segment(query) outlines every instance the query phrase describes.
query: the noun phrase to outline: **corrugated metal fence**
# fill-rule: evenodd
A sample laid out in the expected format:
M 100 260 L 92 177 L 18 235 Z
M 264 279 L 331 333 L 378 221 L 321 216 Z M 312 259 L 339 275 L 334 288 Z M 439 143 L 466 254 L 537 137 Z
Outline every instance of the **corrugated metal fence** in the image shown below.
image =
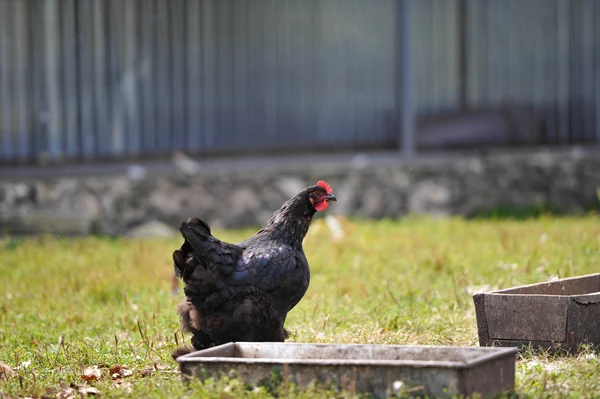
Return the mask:
M 497 105 L 508 101 L 532 106 L 545 120 L 548 142 L 559 144 L 600 142 L 600 0 L 462 0 L 465 12 L 462 16 L 465 40 L 460 43 L 461 0 L 415 0 L 414 41 L 412 58 L 415 81 L 416 108 L 420 114 L 459 108 L 463 105 L 474 107 Z M 464 67 L 461 68 L 461 44 L 464 52 Z
M 0 161 L 27 160 L 41 153 L 72 158 L 160 154 L 173 150 L 210 151 L 268 148 L 310 148 L 329 145 L 395 145 L 400 137 L 398 118 L 399 35 L 404 33 L 398 22 L 398 0 L 0 0 Z M 414 2 L 411 61 L 417 114 L 425 114 L 467 106 L 494 105 L 508 99 L 532 105 L 546 118 L 550 143 L 600 142 L 600 22 L 600 0 L 419 0 Z

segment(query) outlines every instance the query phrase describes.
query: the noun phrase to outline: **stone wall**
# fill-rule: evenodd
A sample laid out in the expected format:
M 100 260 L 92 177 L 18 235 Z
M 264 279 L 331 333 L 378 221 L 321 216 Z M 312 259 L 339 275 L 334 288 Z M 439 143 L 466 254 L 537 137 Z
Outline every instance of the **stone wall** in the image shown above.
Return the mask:
M 460 215 L 471 216 L 497 208 L 517 210 L 546 207 L 562 213 L 579 214 L 597 207 L 596 191 L 600 184 L 600 150 L 576 150 L 498 153 L 484 155 L 421 157 L 408 161 L 388 155 L 386 159 L 364 155 L 333 162 L 314 160 L 278 163 L 251 170 L 223 170 L 203 171 L 202 167 L 154 174 L 135 173 L 109 176 L 65 177 L 0 181 L 0 213 L 1 233 L 20 234 L 26 233 L 138 235 L 170 235 L 181 221 L 193 215 L 201 217 L 216 227 L 262 226 L 284 201 L 305 187 L 321 179 L 328 180 L 339 200 L 327 211 L 335 214 L 369 218 L 400 217 L 407 214 Z

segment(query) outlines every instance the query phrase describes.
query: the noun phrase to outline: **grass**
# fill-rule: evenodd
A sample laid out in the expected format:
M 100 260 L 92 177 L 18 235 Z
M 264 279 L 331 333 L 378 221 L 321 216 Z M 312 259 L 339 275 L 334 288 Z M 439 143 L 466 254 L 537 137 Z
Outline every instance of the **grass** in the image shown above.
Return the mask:
M 7 397 L 76 397 L 99 392 L 102 397 L 140 397 L 149 398 L 204 397 L 208 398 L 271 397 L 263 388 L 248 392 L 238 381 L 194 382 L 188 387 L 181 382 L 176 363 L 170 359 L 170 351 L 183 341 L 174 307 L 180 298 L 171 296 L 171 252 L 180 245 L 181 239 L 116 239 L 94 238 L 68 239 L 45 237 L 18 241 L 7 238 L 0 241 L 0 360 L 13 370 L 10 376 L 0 378 L 0 392 Z M 343 222 L 345 237 L 334 243 L 321 219 L 314 222 L 304 247 L 312 269 L 311 285 L 304 299 L 289 315 L 286 325 L 295 334 L 290 341 L 333 343 L 419 344 L 472 346 L 478 344 L 472 295 L 475 290 L 501 288 L 549 280 L 550 276 L 566 277 L 597 272 L 600 258 L 600 225 L 596 216 L 581 218 L 539 218 L 522 221 L 407 218 L 401 221 Z M 588 398 L 600 391 L 598 354 L 586 349 L 579 356 L 565 357 L 529 352 L 518 357 L 515 393 L 522 397 Z M 279 393 L 280 397 L 352 397 L 347 393 L 334 393 L 315 388 L 306 391 L 289 388 Z M 215 232 L 218 237 L 235 242 L 252 234 L 252 230 Z M 109 368 L 123 364 L 126 368 L 113 370 Z

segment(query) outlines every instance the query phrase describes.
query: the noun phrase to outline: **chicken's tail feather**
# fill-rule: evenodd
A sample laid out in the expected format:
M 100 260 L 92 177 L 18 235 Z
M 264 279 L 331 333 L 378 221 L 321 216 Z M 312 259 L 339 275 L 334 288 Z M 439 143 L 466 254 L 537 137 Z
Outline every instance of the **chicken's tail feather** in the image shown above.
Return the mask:
M 201 219 L 197 217 L 192 217 L 187 220 L 187 222 L 183 222 L 182 221 L 180 230 L 185 227 L 190 227 L 199 232 L 201 232 L 205 235 L 209 236 L 212 235 L 210 227 L 206 222 Z
M 179 230 L 187 243 L 189 243 L 189 249 L 194 252 L 196 256 L 201 255 L 198 251 L 203 252 L 204 247 L 207 240 L 212 237 L 210 227 L 203 221 L 197 218 L 191 218 L 186 222 L 182 223 Z
M 185 270 L 185 266 L 186 264 L 185 260 L 185 256 L 182 250 L 178 249 L 173 252 L 174 269 L 176 277 L 180 278 L 183 277 L 183 274 Z
M 194 248 L 201 248 L 203 243 L 211 236 L 212 238 L 210 226 L 202 220 L 196 217 L 192 217 L 186 221 L 181 222 L 180 231 L 185 241 L 181 248 L 173 252 L 173 257 L 175 273 L 180 278 L 184 276 L 186 270 L 192 270 L 197 264 L 197 260 L 190 255 L 194 253 Z

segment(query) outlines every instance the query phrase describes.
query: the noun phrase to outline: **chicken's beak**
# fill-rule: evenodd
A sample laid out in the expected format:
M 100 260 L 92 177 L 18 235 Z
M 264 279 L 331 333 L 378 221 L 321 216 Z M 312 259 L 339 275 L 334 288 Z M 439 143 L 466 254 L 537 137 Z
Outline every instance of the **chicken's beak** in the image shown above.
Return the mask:
M 330 201 L 337 201 L 337 199 L 334 194 L 329 194 L 323 198 L 325 198 L 325 200 Z

